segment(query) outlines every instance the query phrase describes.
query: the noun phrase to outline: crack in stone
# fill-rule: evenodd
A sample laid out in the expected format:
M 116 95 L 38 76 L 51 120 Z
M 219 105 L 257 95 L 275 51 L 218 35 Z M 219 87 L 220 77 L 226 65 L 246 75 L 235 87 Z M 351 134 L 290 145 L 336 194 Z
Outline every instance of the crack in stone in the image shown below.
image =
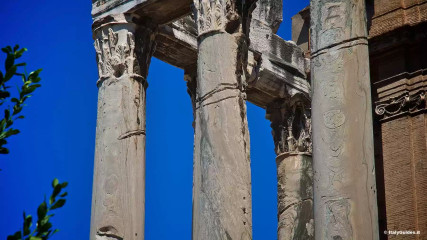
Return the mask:
M 239 96 L 230 96 L 223 98 L 216 101 L 210 102 L 202 105 L 196 108 L 197 109 L 201 109 L 199 108 L 203 107 L 217 103 L 218 103 L 225 100 L 233 98 L 239 98 Z
M 146 135 L 146 134 L 145 130 L 133 130 L 135 131 L 130 131 L 123 134 L 118 137 L 118 140 L 122 140 L 133 136 L 140 135 Z
M 329 45 L 326 47 L 319 49 L 316 51 L 312 53 L 312 59 L 324 54 L 328 52 L 326 51 L 329 50 L 337 46 L 355 42 L 357 43 L 354 45 L 340 47 L 339 49 L 351 47 L 359 45 L 368 45 L 368 41 L 367 37 L 356 37 L 354 38 L 348 39 L 340 42 Z M 356 42 L 359 41 L 363 41 L 359 43 Z
M 313 203 L 313 198 L 305 198 L 303 199 L 302 199 L 299 201 L 292 203 L 284 208 L 283 210 L 278 213 L 279 216 L 283 214 L 287 210 L 292 207 L 296 205 L 299 205 L 306 201 L 312 201 Z
M 203 96 L 199 97 L 196 101 L 196 102 L 201 103 L 203 102 L 214 95 L 214 94 L 227 90 L 240 90 L 237 84 L 232 84 L 222 83 L 214 89 L 210 91 Z

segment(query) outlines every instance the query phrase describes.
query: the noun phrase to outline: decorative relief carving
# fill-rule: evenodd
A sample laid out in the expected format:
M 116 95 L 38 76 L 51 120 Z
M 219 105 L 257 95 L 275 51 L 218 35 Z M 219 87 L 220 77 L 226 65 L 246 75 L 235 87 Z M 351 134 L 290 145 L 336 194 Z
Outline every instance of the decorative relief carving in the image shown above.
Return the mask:
M 267 116 L 272 122 L 271 126 L 272 128 L 272 133 L 275 145 L 275 151 L 277 155 L 284 153 L 312 153 L 312 143 L 311 139 L 312 135 L 311 114 L 311 109 L 306 101 L 296 101 L 291 104 L 285 106 L 273 107 L 268 110 Z
M 229 31 L 233 26 L 238 25 L 240 21 L 240 17 L 237 11 L 236 6 L 236 0 L 194 0 L 194 15 L 196 16 L 196 20 L 198 28 L 198 32 L 200 36 L 201 35 L 213 31 Z
M 346 23 L 346 15 L 347 17 L 346 11 L 347 11 L 345 2 L 337 1 L 339 2 L 326 3 L 322 8 L 322 14 L 321 18 L 322 26 L 322 30 L 320 33 L 320 43 L 322 46 L 327 44 L 331 39 L 335 39 L 342 40 Z
M 95 40 L 94 45 L 96 51 L 100 81 L 110 78 L 119 78 L 124 75 L 132 75 L 144 79 L 148 73 L 148 68 L 152 54 L 154 53 L 154 35 L 152 31 L 148 29 L 137 32 L 137 39 L 135 39 L 135 33 L 122 29 L 118 31 L 115 31 L 111 28 L 105 28 L 99 31 L 101 31 L 100 37 Z
M 99 74 L 100 78 L 109 77 L 113 76 L 117 78 L 121 77 L 124 74 L 133 74 L 131 73 L 139 74 L 139 69 L 134 67 L 134 63 L 136 59 L 135 52 L 135 41 L 134 36 L 130 31 L 126 35 L 126 41 L 121 41 L 119 44 L 119 34 L 115 32 L 109 27 L 107 31 L 102 31 L 102 39 L 96 39 L 94 44 L 97 55 L 98 67 Z
M 353 239 L 353 233 L 352 226 L 350 222 L 350 218 L 351 206 L 350 200 L 347 198 L 342 198 L 336 199 L 326 201 L 325 206 L 326 204 L 327 228 L 324 239 Z
M 383 120 L 400 115 L 406 113 L 414 113 L 419 111 L 425 109 L 426 105 L 426 91 L 422 90 L 411 96 L 409 93 L 405 93 L 404 95 L 397 97 L 390 98 L 389 100 L 376 103 L 375 112 L 378 116 L 383 117 Z

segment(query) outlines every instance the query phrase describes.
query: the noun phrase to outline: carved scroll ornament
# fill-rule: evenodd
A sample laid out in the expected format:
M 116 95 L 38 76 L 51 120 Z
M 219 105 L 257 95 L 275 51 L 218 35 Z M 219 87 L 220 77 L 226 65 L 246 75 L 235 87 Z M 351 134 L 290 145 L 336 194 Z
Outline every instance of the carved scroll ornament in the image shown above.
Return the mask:
M 397 97 L 390 98 L 389 100 L 377 103 L 377 105 L 375 108 L 375 113 L 380 116 L 384 119 L 390 118 L 404 113 L 413 113 L 426 108 L 426 101 L 425 90 L 416 93 L 411 96 L 409 93 L 405 93 L 404 95 Z

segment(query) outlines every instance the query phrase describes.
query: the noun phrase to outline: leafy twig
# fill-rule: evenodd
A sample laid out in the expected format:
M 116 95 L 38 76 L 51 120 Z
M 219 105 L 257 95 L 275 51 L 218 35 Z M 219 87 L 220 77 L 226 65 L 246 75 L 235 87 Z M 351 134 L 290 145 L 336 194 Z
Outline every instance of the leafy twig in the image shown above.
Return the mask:
M 5 62 L 5 75 L 0 70 L 0 106 L 9 101 L 13 103 L 12 112 L 8 106 L 4 111 L 4 117 L 0 122 L 0 154 L 5 154 L 10 153 L 8 149 L 3 146 L 7 144 L 7 138 L 20 132 L 19 130 L 12 128 L 12 126 L 15 120 L 24 118 L 24 116 L 20 114 L 23 108 L 25 102 L 37 88 L 41 86 L 39 83 L 41 79 L 38 74 L 43 70 L 41 69 L 32 72 L 27 76 L 26 74 L 17 72 L 18 68 L 26 65 L 26 62 L 15 64 L 15 60 L 19 59 L 26 50 L 28 49 L 24 48 L 19 49 L 19 45 L 16 45 L 13 49 L 9 46 L 2 48 L 2 51 L 7 54 Z M 11 98 L 11 95 L 8 89 L 10 88 L 7 84 L 12 78 L 14 76 L 19 76 L 22 78 L 23 84 L 19 90 L 18 88 L 19 96 Z
M 31 232 L 31 228 L 33 223 L 33 219 L 31 215 L 27 215 L 24 211 L 23 216 L 24 221 L 22 230 L 17 232 L 13 235 L 8 236 L 6 240 L 46 240 L 50 238 L 54 234 L 60 230 L 56 229 L 52 229 L 52 224 L 49 219 L 55 215 L 50 213 L 53 210 L 63 207 L 66 201 L 67 192 L 61 193 L 61 192 L 68 184 L 67 182 L 59 183 L 58 179 L 54 179 L 52 183 L 53 191 L 47 203 L 46 198 L 39 206 L 37 210 L 37 216 L 38 220 L 35 228 Z

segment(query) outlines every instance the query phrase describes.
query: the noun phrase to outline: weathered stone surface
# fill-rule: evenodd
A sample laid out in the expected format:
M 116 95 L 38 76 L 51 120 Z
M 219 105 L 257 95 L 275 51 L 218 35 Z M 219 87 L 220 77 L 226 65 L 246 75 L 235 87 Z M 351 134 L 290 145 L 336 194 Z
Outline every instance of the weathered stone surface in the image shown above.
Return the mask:
M 287 98 L 277 100 L 274 104 L 269 105 L 266 112 L 266 118 L 271 121 L 272 134 L 275 146 L 277 168 L 278 186 L 278 240 L 293 239 L 314 239 L 313 198 L 313 177 L 311 151 L 312 153 L 310 101 L 302 94 L 298 94 Z
M 302 154 L 310 155 L 312 152 L 312 141 L 311 106 L 310 99 L 301 93 L 299 94 L 282 99 L 278 99 L 275 103 L 268 106 L 266 112 L 266 118 L 271 121 L 272 134 L 275 146 L 275 151 L 277 155 L 281 155 L 285 153 Z
M 292 42 L 286 41 L 275 34 L 271 30 L 263 26 L 266 34 L 257 29 L 250 31 L 250 42 L 248 58 L 248 70 L 252 76 L 248 79 L 247 96 L 248 101 L 261 107 L 265 108 L 277 99 L 282 97 L 287 94 L 294 94 L 298 92 L 304 92 L 308 97 L 310 87 L 306 79 L 309 66 L 309 61 L 305 58 L 302 50 Z M 154 56 L 164 61 L 180 68 L 186 69 L 197 63 L 197 44 L 194 21 L 189 16 L 166 26 L 161 27 L 156 40 L 157 46 Z M 251 24 L 257 24 L 253 20 Z
M 159 28 L 159 32 L 156 38 L 157 47 L 154 56 L 159 59 L 179 68 L 186 70 L 190 68 L 196 68 L 198 51 L 197 40 L 197 29 L 194 20 L 189 16 L 188 16 L 167 25 L 165 25 Z
M 92 2 L 92 17 L 94 21 L 96 21 L 109 16 L 120 14 L 135 14 L 144 19 L 148 19 L 157 24 L 165 24 L 188 15 L 191 11 L 190 7 L 192 3 L 192 0 L 118 0 L 97 0 Z
M 248 13 L 237 13 L 238 2 L 221 0 L 213 3 L 208 0 L 195 0 L 196 20 L 198 31 L 197 91 L 195 129 L 194 172 L 193 197 L 193 239 L 237 239 L 248 240 L 252 239 L 251 175 L 250 171 L 249 136 L 246 115 L 246 96 L 245 92 L 246 82 L 247 47 L 244 26 L 239 22 L 245 22 L 245 17 Z M 251 9 L 246 5 L 242 9 Z
M 114 17 L 110 23 L 94 30 L 99 73 L 98 88 L 99 86 L 95 158 L 92 205 L 91 227 L 90 240 L 101 240 L 144 239 L 145 169 L 145 105 L 146 97 L 145 92 L 149 63 L 154 50 L 154 33 L 152 29 L 139 26 L 129 21 L 126 16 L 120 15 Z
M 306 240 L 314 239 L 313 197 L 313 183 L 312 160 L 311 155 L 300 154 L 284 153 L 276 157 L 278 181 L 278 217 L 279 221 L 278 230 L 278 240 L 297 240 L 302 239 Z
M 310 10 L 309 6 L 308 6 L 292 17 L 292 41 L 296 43 L 304 52 L 306 57 L 308 57 L 310 51 L 309 40 L 310 18 Z
M 239 69 L 239 46 L 234 36 L 224 32 L 207 37 L 200 41 L 199 50 L 197 92 L 199 96 L 196 111 L 195 145 L 194 160 L 193 216 L 193 239 L 252 239 L 251 179 L 250 173 L 249 136 L 246 117 L 246 108 L 241 76 L 235 74 Z
M 253 27 L 254 22 L 258 22 L 257 25 L 263 25 L 269 29 L 274 33 L 277 32 L 283 19 L 283 0 L 258 0 L 256 4 L 256 8 L 252 11 L 251 27 L 253 31 Z
M 311 52 L 312 56 L 311 65 L 311 73 L 313 90 L 312 103 L 313 140 L 314 197 L 315 235 L 316 239 L 378 239 L 378 224 L 373 143 L 372 114 L 369 73 L 369 55 L 368 51 L 365 10 L 365 1 L 353 0 L 329 1 L 311 0 Z
M 276 35 L 271 35 L 268 47 L 265 48 L 260 56 L 254 50 L 249 53 L 248 62 L 249 70 L 252 74 L 248 81 L 248 88 L 247 92 L 249 101 L 261 107 L 265 108 L 279 98 L 284 98 L 287 96 L 292 96 L 296 94 L 301 93 L 309 97 L 310 93 L 310 85 L 307 79 L 306 69 L 309 65 L 308 60 L 303 57 L 303 51 L 292 42 L 285 41 Z M 256 48 L 252 44 L 249 49 Z

